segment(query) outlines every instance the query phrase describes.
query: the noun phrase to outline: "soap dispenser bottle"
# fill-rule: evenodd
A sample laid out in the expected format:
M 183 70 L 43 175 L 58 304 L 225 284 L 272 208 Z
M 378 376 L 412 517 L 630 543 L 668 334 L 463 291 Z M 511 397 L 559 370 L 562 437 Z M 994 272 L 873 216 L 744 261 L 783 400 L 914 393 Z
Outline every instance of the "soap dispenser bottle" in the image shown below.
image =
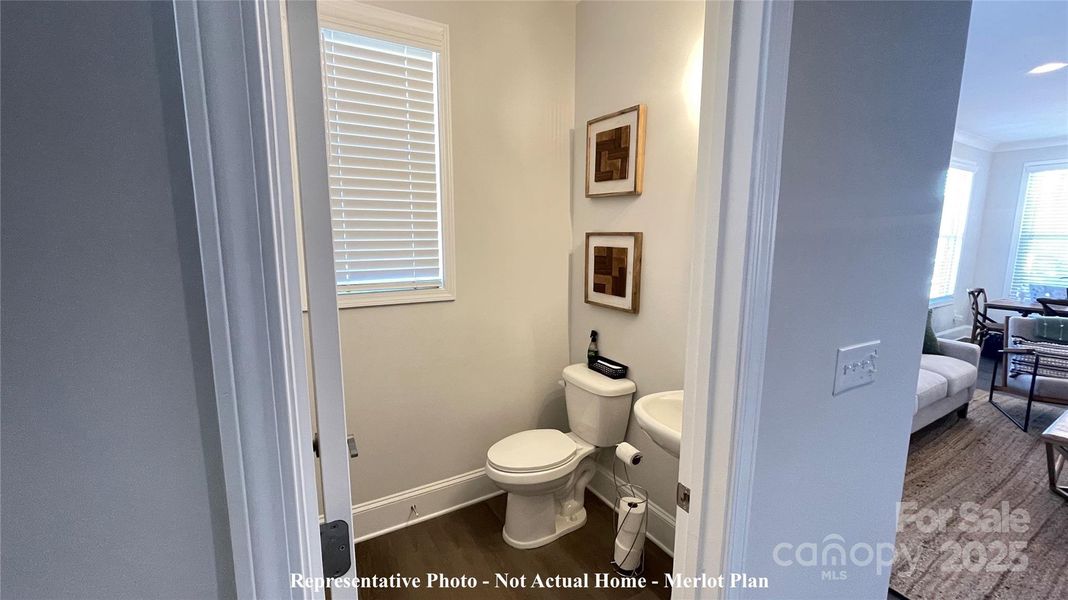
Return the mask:
M 590 337 L 590 341 L 587 352 L 587 364 L 591 365 L 599 358 L 599 353 L 597 339 L 598 341 L 598 332 L 595 330 L 591 330 Z

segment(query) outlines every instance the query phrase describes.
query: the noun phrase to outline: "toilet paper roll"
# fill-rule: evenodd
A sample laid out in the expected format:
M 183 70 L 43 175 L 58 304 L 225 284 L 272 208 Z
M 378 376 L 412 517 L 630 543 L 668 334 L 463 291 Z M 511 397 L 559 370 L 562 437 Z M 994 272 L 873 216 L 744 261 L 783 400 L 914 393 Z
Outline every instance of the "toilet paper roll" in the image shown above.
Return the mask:
M 637 465 L 640 463 L 642 456 L 641 452 L 635 447 L 627 442 L 624 442 L 617 445 L 616 452 L 617 458 L 626 464 Z
M 646 533 L 645 503 L 641 503 L 638 507 L 628 507 L 625 498 L 620 504 L 620 522 L 615 541 L 614 558 L 618 567 L 624 571 L 630 571 L 636 568 L 640 562 L 644 549 Z M 630 510 L 629 514 L 625 511 Z
M 636 540 L 632 546 L 629 542 L 624 544 L 617 540 L 615 544 L 614 555 L 615 562 L 621 570 L 628 572 L 633 571 L 638 567 L 641 562 L 644 549 L 645 536 L 643 535 L 640 540 Z
M 645 516 L 647 503 L 636 497 L 624 497 L 619 500 L 617 508 L 619 521 L 617 528 L 620 534 L 637 534 L 644 529 L 646 521 Z

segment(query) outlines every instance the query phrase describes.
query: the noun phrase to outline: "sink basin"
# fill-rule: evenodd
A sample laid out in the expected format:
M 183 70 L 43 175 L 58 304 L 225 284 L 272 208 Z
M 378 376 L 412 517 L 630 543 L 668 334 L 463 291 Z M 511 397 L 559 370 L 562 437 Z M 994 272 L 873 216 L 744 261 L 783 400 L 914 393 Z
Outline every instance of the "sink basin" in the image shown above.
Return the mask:
M 683 390 L 676 390 L 651 394 L 639 398 L 634 406 L 634 415 L 639 425 L 649 436 L 654 442 L 674 457 L 679 458 L 681 438 Z

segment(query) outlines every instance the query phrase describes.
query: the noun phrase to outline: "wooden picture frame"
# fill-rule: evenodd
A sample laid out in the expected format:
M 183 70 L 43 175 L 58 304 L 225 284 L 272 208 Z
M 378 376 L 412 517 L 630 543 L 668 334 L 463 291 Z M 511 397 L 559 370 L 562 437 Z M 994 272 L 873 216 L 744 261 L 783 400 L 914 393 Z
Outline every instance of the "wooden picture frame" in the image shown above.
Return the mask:
M 637 314 L 640 308 L 642 249 L 643 234 L 639 232 L 587 232 L 585 239 L 585 254 L 584 301 L 589 304 Z
M 586 152 L 585 197 L 603 197 L 641 195 L 643 186 L 646 127 L 646 105 L 640 104 L 587 121 Z

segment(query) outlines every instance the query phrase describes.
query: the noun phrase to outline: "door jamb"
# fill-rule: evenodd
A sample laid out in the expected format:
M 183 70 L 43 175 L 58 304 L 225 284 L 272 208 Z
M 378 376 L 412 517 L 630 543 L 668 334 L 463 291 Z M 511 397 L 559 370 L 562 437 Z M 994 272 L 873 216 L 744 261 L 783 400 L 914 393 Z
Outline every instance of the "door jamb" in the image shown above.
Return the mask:
M 286 114 L 284 135 L 291 135 L 296 183 L 287 201 L 300 215 L 302 230 L 304 296 L 308 310 L 306 338 L 312 357 L 311 367 L 319 442 L 319 480 L 325 522 L 344 521 L 348 526 L 348 545 L 333 550 L 347 555 L 350 567 L 339 578 L 351 578 L 356 575 L 350 457 L 347 446 L 347 424 L 341 353 L 338 302 L 335 284 L 334 243 L 332 239 L 328 157 L 320 64 L 318 3 L 299 0 L 287 0 L 284 4 L 284 29 L 288 42 L 289 79 L 277 102 L 293 109 Z M 333 600 L 348 600 L 357 596 L 357 588 L 338 585 L 332 591 Z M 285 232 L 295 239 L 296 229 Z
M 322 577 L 309 393 L 303 339 L 292 182 L 280 39 L 283 33 L 279 4 L 266 0 L 244 3 L 174 2 L 175 17 L 212 360 L 237 597 L 323 598 L 323 591 L 291 586 L 291 574 Z
M 762 2 L 706 3 L 705 50 L 689 326 L 685 388 L 689 402 L 684 404 L 685 431 L 680 454 L 680 482 L 690 488 L 691 513 L 677 511 L 675 571 L 689 575 L 743 572 L 767 340 L 788 64 L 793 2 Z M 732 597 L 729 589 L 676 589 L 672 598 Z

